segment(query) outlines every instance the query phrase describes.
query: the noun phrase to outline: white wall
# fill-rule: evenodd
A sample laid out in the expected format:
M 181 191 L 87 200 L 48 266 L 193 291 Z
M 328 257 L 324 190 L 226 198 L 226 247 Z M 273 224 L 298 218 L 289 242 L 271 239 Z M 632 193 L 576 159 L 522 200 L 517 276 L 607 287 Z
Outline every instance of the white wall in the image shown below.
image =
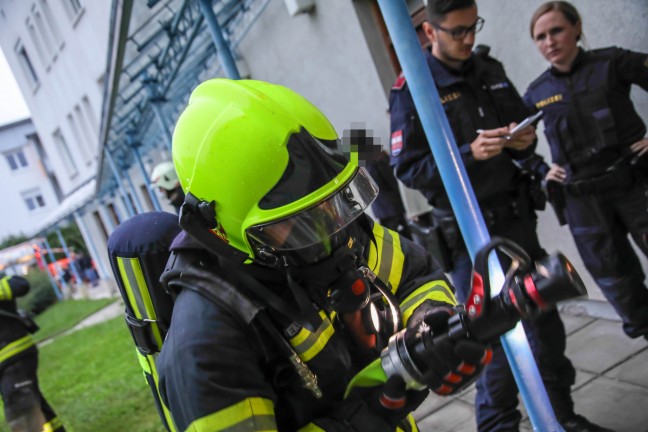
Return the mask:
M 0 4 L 0 43 L 32 115 L 32 119 L 51 161 L 64 196 L 95 175 L 98 138 L 99 117 L 102 104 L 102 90 L 100 83 L 105 67 L 110 7 L 110 1 L 93 2 L 73 19 L 68 12 L 65 1 L 40 0 L 14 1 L 2 0 Z M 78 170 L 74 175 L 66 167 L 52 136 L 58 128 L 62 132 Z M 28 54 L 40 82 L 34 87 L 25 74 L 15 47 L 19 40 Z M 33 37 L 28 28 L 27 22 L 33 22 L 35 27 L 43 29 L 44 37 Z M 68 113 L 75 118 L 79 133 L 75 133 L 67 118 Z M 39 12 L 44 25 L 38 26 L 34 10 Z M 77 105 L 84 120 L 77 119 L 75 111 Z
M 28 139 L 28 135 L 34 134 L 35 130 L 31 121 L 27 119 L 0 126 L 0 184 L 4 185 L 0 190 L 0 202 L 2 202 L 2 215 L 0 219 L 0 240 L 12 235 L 26 234 L 31 231 L 32 227 L 57 206 L 58 202 L 54 191 L 42 165 L 34 143 Z M 29 210 L 21 193 L 37 189 L 44 201 L 45 206 Z M 12 170 L 6 158 L 6 153 L 21 149 L 27 162 L 27 167 Z

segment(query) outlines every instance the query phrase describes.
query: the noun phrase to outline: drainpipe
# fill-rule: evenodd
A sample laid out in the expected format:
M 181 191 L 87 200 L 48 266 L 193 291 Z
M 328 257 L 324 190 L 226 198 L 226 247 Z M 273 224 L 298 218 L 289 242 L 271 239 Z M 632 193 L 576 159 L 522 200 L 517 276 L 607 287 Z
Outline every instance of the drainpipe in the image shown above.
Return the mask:
M 377 0 L 400 62 L 426 135 L 469 253 L 473 260 L 479 249 L 488 243 L 490 238 L 444 111 L 440 102 L 439 96 L 411 21 L 405 1 Z M 500 338 L 534 429 L 544 431 L 563 431 L 555 417 L 522 326 L 519 322 L 515 329 Z M 504 273 L 494 253 L 489 260 L 489 269 L 494 296 L 501 288 L 504 281 Z

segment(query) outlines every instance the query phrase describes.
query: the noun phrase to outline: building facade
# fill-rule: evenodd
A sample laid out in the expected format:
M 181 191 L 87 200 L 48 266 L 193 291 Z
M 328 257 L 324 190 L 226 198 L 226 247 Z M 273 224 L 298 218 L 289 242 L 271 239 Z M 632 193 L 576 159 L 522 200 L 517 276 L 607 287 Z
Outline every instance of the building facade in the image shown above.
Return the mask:
M 388 93 L 400 69 L 375 0 L 249 0 L 245 1 L 155 0 L 84 1 L 80 0 L 0 0 L 0 42 L 33 115 L 33 120 L 59 180 L 63 201 L 42 227 L 35 227 L 34 235 L 53 224 L 73 219 L 78 223 L 95 259 L 101 259 L 106 270 L 105 240 L 117 224 L 133 214 L 154 209 L 172 210 L 164 200 L 150 191 L 145 177 L 157 162 L 170 159 L 170 139 L 175 121 L 192 88 L 201 80 L 226 75 L 226 70 L 210 39 L 215 38 L 202 7 L 208 3 L 223 30 L 221 35 L 232 51 L 241 76 L 283 84 L 306 96 L 328 116 L 339 133 L 361 124 L 386 146 L 389 134 Z M 520 93 L 547 66 L 528 35 L 528 20 L 543 0 L 478 0 L 481 16 L 487 21 L 483 31 L 477 35 L 478 43 L 490 45 L 492 55 L 502 61 Z M 612 0 L 604 3 L 573 0 L 583 16 L 585 33 L 592 48 L 614 45 L 645 52 L 648 36 L 644 30 L 648 7 L 645 0 Z M 549 251 L 561 250 L 573 260 L 591 290 L 590 297 L 602 299 L 581 262 L 566 227 L 559 227 L 551 211 L 541 214 L 540 230 L 543 243 Z M 404 190 L 410 217 L 428 208 L 418 192 Z M 416 25 L 423 20 L 423 0 L 406 0 Z M 636 105 L 644 118 L 648 120 L 648 98 L 644 92 L 635 92 Z M 548 149 L 540 131 L 539 151 L 548 156 Z M 199 50 L 211 50 L 201 56 Z

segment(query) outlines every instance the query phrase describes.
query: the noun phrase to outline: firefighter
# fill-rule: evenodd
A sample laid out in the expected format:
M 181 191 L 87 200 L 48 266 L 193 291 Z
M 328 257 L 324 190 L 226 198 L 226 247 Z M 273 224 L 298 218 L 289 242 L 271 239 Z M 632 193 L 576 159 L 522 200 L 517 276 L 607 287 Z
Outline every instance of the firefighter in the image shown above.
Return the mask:
M 19 315 L 16 304 L 16 298 L 23 296 L 29 291 L 30 287 L 28 282 L 24 278 L 16 276 L 5 276 L 0 279 L 0 391 L 4 406 L 5 417 L 11 432 L 65 431 L 63 425 L 40 391 L 37 378 L 38 352 L 30 333 L 34 331 L 34 324 L 29 318 Z
M 410 414 L 432 390 L 442 395 L 454 393 L 469 383 L 490 359 L 490 349 L 474 341 L 438 343 L 422 353 L 426 361 L 418 366 L 426 370 L 424 387 L 411 388 L 397 373 L 387 377 L 378 358 L 393 333 L 407 327 L 403 334 L 412 336 L 425 328 L 444 329 L 455 303 L 452 287 L 423 250 L 395 232 L 376 224 L 364 213 L 379 191 L 358 161 L 357 152 L 347 152 L 326 117 L 308 101 L 285 87 L 257 81 L 216 79 L 199 84 L 177 123 L 173 138 L 173 160 L 187 197 L 179 219 L 184 230 L 174 242 L 171 264 L 162 279 L 176 297 L 170 329 L 157 362 L 160 380 L 160 394 L 179 430 L 208 431 L 308 430 L 357 431 L 418 430 Z
M 579 46 L 582 35 L 582 23 L 578 10 L 567 1 L 547 2 L 538 8 L 531 19 L 530 32 L 540 52 L 551 65 L 528 88 L 524 98 L 530 108 L 543 110 L 546 137 L 551 150 L 552 166 L 540 170 L 546 180 L 556 212 L 568 225 L 586 267 L 607 299 L 622 319 L 624 332 L 631 338 L 643 337 L 648 339 L 648 290 L 640 261 L 629 240 L 629 234 L 644 255 L 648 256 L 648 141 L 645 123 L 637 112 L 630 97 L 633 83 L 648 92 L 648 55 L 615 47 L 587 51 Z
M 155 166 L 151 174 L 151 185 L 158 188 L 165 196 L 170 204 L 175 208 L 176 212 L 179 212 L 180 207 L 184 201 L 185 196 L 179 181 L 172 161 L 168 161 L 166 162 L 162 162 Z

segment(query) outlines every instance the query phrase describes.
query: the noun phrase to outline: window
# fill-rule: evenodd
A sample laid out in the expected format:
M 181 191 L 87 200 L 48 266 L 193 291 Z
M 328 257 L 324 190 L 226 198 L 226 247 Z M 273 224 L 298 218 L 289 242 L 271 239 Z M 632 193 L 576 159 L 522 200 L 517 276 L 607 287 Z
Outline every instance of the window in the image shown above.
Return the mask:
M 82 156 L 84 161 L 88 164 L 92 161 L 92 156 L 88 150 L 88 139 L 86 134 L 81 132 L 79 126 L 80 121 L 77 121 L 77 117 L 70 113 L 67 116 L 68 122 L 72 131 L 78 148 Z
M 12 171 L 16 171 L 20 169 L 28 166 L 27 160 L 21 148 L 16 150 L 10 151 L 5 153 L 5 156 L 10 167 Z
M 29 211 L 33 211 L 45 207 L 45 201 L 39 189 L 34 189 L 29 191 L 28 191 L 21 194 L 24 201 Z
M 153 202 L 151 198 L 150 194 L 152 191 L 148 188 L 146 184 L 142 184 L 141 186 L 140 184 L 140 190 L 143 197 L 148 207 L 151 211 L 154 211 L 155 209 Z
M 36 48 L 36 50 L 43 65 L 49 65 L 49 60 L 48 56 L 45 52 L 42 41 L 41 37 L 38 33 L 31 19 L 27 19 L 26 24 L 29 31 L 30 36 L 33 43 Z
M 46 0 L 40 0 L 40 3 L 45 20 L 48 28 L 52 36 L 53 41 L 61 46 L 63 42 L 60 31 L 52 14 L 48 4 Z
M 86 117 L 88 118 L 95 135 L 98 136 L 99 132 L 99 128 L 97 120 L 88 97 L 83 95 L 82 102 L 83 106 Z
M 84 10 L 84 6 L 80 0 L 64 0 L 64 2 L 66 9 L 71 21 L 74 22 L 82 14 Z
M 39 83 L 39 79 L 34 68 L 29 56 L 25 48 L 19 40 L 15 50 L 20 62 L 23 73 L 28 82 L 31 84 L 33 89 L 37 87 Z
M 53 137 L 57 147 L 58 153 L 71 179 L 78 174 L 77 166 L 74 160 L 67 144 L 60 130 L 56 130 L 53 135 Z
M 94 211 L 92 214 L 96 224 L 98 225 L 103 236 L 104 241 L 107 241 L 109 235 L 105 225 L 98 211 Z

